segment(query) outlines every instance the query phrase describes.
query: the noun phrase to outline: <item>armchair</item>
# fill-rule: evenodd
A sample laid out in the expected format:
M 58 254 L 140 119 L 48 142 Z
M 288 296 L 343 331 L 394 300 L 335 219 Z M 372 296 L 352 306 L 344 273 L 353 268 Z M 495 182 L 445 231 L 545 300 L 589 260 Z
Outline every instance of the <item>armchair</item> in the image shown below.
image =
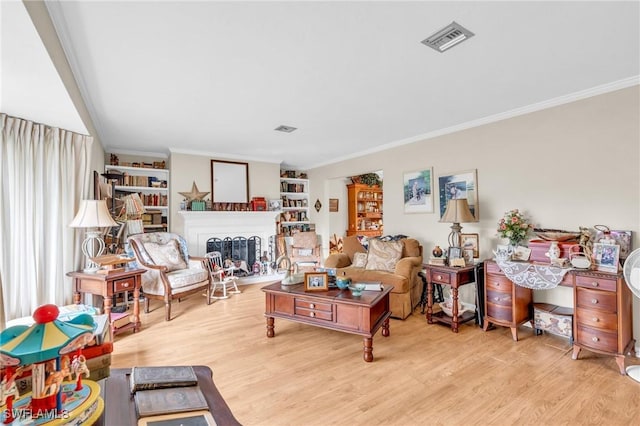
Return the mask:
M 312 263 L 316 266 L 319 266 L 321 259 L 320 246 L 318 242 L 318 238 L 316 232 L 312 231 L 308 231 L 306 232 L 298 232 L 292 236 L 292 242 L 290 248 L 290 253 L 289 258 L 293 266 L 300 263 Z
M 185 239 L 176 234 L 167 232 L 157 232 L 133 235 L 128 238 L 128 242 L 133 251 L 139 266 L 147 271 L 142 277 L 142 287 L 145 298 L 145 312 L 149 313 L 149 299 L 163 300 L 165 304 L 165 320 L 169 321 L 171 317 L 171 302 L 176 299 L 180 299 L 192 294 L 206 290 L 206 303 L 211 304 L 211 285 L 209 273 L 204 263 L 205 258 L 189 256 Z

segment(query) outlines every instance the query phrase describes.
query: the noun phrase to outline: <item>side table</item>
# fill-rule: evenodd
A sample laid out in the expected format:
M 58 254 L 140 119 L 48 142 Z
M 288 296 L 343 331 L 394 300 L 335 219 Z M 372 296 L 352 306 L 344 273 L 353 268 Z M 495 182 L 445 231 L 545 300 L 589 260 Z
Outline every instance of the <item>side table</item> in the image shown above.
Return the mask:
M 130 323 L 116 330 L 112 328 L 114 335 L 118 333 L 132 328 L 134 332 L 140 330 L 139 307 L 139 300 L 141 284 L 141 275 L 147 271 L 143 269 L 125 269 L 124 271 L 112 272 L 107 274 L 87 273 L 80 271 L 69 272 L 66 275 L 74 279 L 74 303 L 80 304 L 80 293 L 87 293 L 103 297 L 104 312 L 111 318 L 112 298 L 116 294 L 133 290 L 133 312 L 132 319 Z
M 427 309 L 426 318 L 428 323 L 431 324 L 435 321 L 450 324 L 453 332 L 457 334 L 459 325 L 463 323 L 476 319 L 476 312 L 465 312 L 460 316 L 458 316 L 458 299 L 459 287 L 476 282 L 476 266 L 456 267 L 440 266 L 425 264 L 424 267 L 427 284 Z M 449 317 L 443 312 L 433 313 L 433 300 L 434 284 L 447 285 L 451 287 L 452 293 L 452 311 L 453 317 Z

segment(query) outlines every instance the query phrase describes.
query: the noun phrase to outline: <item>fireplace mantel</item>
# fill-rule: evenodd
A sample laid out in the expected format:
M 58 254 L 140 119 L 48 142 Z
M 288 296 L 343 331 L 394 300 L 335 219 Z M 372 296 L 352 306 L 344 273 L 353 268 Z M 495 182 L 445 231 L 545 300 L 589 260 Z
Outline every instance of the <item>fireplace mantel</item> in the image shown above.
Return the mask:
M 258 236 L 266 243 L 270 237 L 276 233 L 276 219 L 281 212 L 275 211 L 179 211 L 178 215 L 183 223 L 183 233 L 188 245 L 189 252 L 196 256 L 203 256 L 206 252 L 206 241 L 210 238 L 215 237 L 220 238 L 240 236 L 245 237 Z

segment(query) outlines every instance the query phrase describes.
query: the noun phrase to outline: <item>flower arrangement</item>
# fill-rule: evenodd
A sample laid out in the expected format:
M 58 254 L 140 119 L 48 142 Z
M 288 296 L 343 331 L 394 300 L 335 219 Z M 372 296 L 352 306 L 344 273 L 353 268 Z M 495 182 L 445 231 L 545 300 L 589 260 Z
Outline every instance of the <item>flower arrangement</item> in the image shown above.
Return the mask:
M 502 219 L 498 222 L 498 226 L 497 230 L 500 237 L 509 239 L 510 245 L 517 246 L 520 241 L 524 240 L 529 232 L 533 227 L 528 221 L 524 214 L 517 209 L 513 209 L 505 213 Z

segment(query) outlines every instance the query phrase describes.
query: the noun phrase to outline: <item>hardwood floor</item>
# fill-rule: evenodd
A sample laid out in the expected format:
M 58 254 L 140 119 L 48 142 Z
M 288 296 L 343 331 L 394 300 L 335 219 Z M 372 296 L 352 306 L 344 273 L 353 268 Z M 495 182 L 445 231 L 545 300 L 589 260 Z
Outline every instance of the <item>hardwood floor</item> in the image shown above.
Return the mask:
M 276 319 L 274 339 L 267 339 L 262 284 L 242 286 L 242 293 L 206 306 L 203 297 L 195 295 L 172 306 L 173 321 L 165 322 L 163 304 L 151 300 L 151 313 L 142 315 L 142 331 L 116 335 L 112 363 L 113 368 L 140 365 L 194 364 L 212 367 L 216 385 L 239 421 L 245 425 L 423 425 L 589 424 L 618 425 L 640 424 L 640 384 L 620 375 L 613 357 L 606 357 L 583 350 L 578 361 L 572 360 L 568 341 L 551 335 L 535 336 L 530 329 L 520 328 L 520 342 L 513 342 L 508 328 L 498 327 L 487 332 L 470 323 L 461 325 L 458 335 L 442 324 L 428 324 L 418 309 L 404 321 L 391 319 L 390 337 L 384 338 L 377 332 L 373 342 L 374 363 L 365 363 L 362 358 L 362 337 Z M 627 357 L 627 364 L 640 364 L 640 359 Z

